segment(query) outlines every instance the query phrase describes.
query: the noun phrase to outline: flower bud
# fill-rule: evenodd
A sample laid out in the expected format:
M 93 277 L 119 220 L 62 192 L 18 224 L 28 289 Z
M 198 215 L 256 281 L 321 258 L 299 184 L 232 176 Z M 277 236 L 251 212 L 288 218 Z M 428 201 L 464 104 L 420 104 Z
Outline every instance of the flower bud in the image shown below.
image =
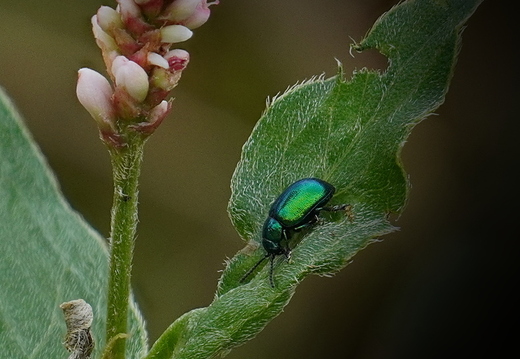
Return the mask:
M 161 28 L 161 41 L 165 43 L 177 43 L 185 41 L 192 37 L 193 33 L 191 30 L 184 26 L 180 25 L 169 25 Z
M 144 20 L 141 10 L 137 4 L 132 0 L 117 0 L 118 4 L 117 11 L 120 12 L 122 20 L 126 27 L 128 31 L 136 35 L 140 35 L 147 31 L 151 30 L 154 28 Z
M 125 56 L 117 56 L 112 63 L 112 73 L 114 77 L 116 86 L 119 87 L 124 88 L 129 95 L 137 101 L 140 102 L 144 101 L 148 93 L 149 86 L 148 75 L 144 69 L 136 63 L 127 59 Z
M 136 101 L 126 90 L 126 88 L 116 86 L 114 90 L 114 95 L 112 96 L 112 100 L 117 118 L 118 120 L 127 121 L 133 121 L 138 118 L 141 114 L 142 109 L 141 107 L 141 103 L 136 102 Z
M 104 31 L 99 24 L 98 21 L 97 15 L 94 15 L 91 19 L 93 33 L 96 40 L 96 43 L 101 50 L 103 58 L 109 72 L 113 60 L 116 56 L 120 55 L 118 46 L 114 38 Z
M 159 89 L 167 92 L 173 89 L 176 85 L 180 76 L 174 76 L 175 73 L 173 73 L 167 69 L 161 68 L 162 67 L 157 67 L 153 69 L 152 74 L 150 81 L 153 88 Z M 163 98 L 159 99 L 162 100 Z
M 196 9 L 198 4 L 200 3 L 200 0 L 174 0 L 165 10 L 163 16 L 169 20 L 175 22 L 179 22 L 191 16 Z
M 160 67 L 167 69 L 169 68 L 169 64 L 167 60 L 162 56 L 157 53 L 153 52 L 149 52 L 147 56 L 147 60 L 148 64 L 154 65 Z
M 210 11 L 209 6 L 218 4 L 219 0 L 209 3 L 205 0 L 175 0 L 167 7 L 162 18 L 178 24 L 181 24 L 191 29 L 194 29 L 204 24 L 208 19 L 210 15 Z
M 148 121 L 139 123 L 135 125 L 131 125 L 130 127 L 144 135 L 148 136 L 152 134 L 163 121 L 169 113 L 171 109 L 171 102 L 163 100 L 158 105 L 151 109 L 147 116 Z
M 155 125 L 155 127 L 159 125 L 164 119 L 167 116 L 171 109 L 171 103 L 165 100 L 162 101 L 150 111 L 148 118 L 148 122 L 151 124 Z
M 211 3 L 209 3 L 205 0 L 200 2 L 195 11 L 192 15 L 185 19 L 181 21 L 181 24 L 191 29 L 194 29 L 199 27 L 208 21 L 211 12 L 209 8 L 210 5 L 216 5 L 220 2 L 217 0 Z
M 123 28 L 115 28 L 112 32 L 120 53 L 121 54 L 127 56 L 139 50 L 142 46 L 133 38 L 131 34 L 130 34 Z
M 161 11 L 163 6 L 164 0 L 134 0 L 136 4 L 138 4 L 144 14 L 147 18 L 155 18 Z
M 193 15 L 186 19 L 182 21 L 182 24 L 187 27 L 191 29 L 194 29 L 199 27 L 208 21 L 210 14 L 210 9 L 207 7 L 203 8 L 201 8 L 196 11 Z
M 125 20 L 132 17 L 139 17 L 141 13 L 141 12 L 138 6 L 135 2 L 134 0 L 115 0 L 119 3 L 118 10 L 122 16 Z
M 97 15 L 95 15 L 91 18 L 92 30 L 98 46 L 102 51 L 107 53 L 117 51 L 118 47 L 113 37 L 106 33 L 103 29 L 99 24 Z
M 122 28 L 123 25 L 120 14 L 112 8 L 107 6 L 102 6 L 98 9 L 97 16 L 97 21 L 100 27 L 106 32 L 110 32 L 110 29 L 115 28 Z
M 114 110 L 112 105 L 111 98 L 113 91 L 108 81 L 104 76 L 97 72 L 88 68 L 83 68 L 78 71 L 78 78 L 76 90 L 77 96 L 80 102 L 96 121 L 100 130 L 105 131 L 113 130 L 115 118 Z

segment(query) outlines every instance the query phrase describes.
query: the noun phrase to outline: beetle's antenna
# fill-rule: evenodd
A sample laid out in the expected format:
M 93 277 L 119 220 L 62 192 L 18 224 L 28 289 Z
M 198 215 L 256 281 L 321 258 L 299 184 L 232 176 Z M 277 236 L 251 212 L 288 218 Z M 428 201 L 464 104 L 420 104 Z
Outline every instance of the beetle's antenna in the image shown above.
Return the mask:
M 271 286 L 272 288 L 276 287 L 274 285 L 273 273 L 274 265 L 274 261 L 275 255 L 269 255 L 270 257 L 270 277 L 269 277 Z
M 254 271 L 264 260 L 272 256 L 269 254 L 267 254 L 262 258 L 238 281 L 241 283 L 243 283 Z M 271 277 L 272 275 L 272 268 L 271 270 Z M 272 264 L 272 259 L 271 262 Z

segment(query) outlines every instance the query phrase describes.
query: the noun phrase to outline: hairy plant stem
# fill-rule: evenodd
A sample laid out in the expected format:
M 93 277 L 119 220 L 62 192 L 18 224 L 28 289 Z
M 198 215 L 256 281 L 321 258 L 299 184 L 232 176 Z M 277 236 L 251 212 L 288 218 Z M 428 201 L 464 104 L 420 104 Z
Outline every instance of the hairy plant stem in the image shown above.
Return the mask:
M 138 220 L 138 182 L 143 154 L 143 148 L 145 141 L 139 134 L 129 136 L 127 146 L 119 149 L 110 149 L 113 170 L 114 190 L 113 204 L 111 215 L 110 264 L 109 274 L 106 337 L 107 349 L 105 357 L 113 359 L 124 359 L 127 328 L 131 273 L 134 245 Z

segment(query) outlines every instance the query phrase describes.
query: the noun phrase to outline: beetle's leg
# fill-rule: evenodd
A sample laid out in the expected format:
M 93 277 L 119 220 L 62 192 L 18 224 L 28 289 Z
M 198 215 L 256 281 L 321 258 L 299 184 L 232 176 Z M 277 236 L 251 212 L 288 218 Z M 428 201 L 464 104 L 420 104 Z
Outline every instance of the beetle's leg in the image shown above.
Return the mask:
M 321 210 L 332 212 L 336 212 L 344 210 L 347 212 L 348 211 L 351 209 L 351 205 L 349 204 L 340 204 L 338 205 L 322 207 Z
M 348 204 L 338 204 L 340 205 L 329 206 L 321 208 L 321 210 L 332 212 L 344 211 L 346 216 L 352 221 L 354 219 L 354 215 L 352 211 L 352 205 Z
M 284 244 L 286 245 L 282 247 L 283 249 L 284 250 L 280 253 L 276 253 L 279 254 L 283 254 L 286 258 L 289 262 L 290 261 L 291 253 L 291 249 L 289 246 L 289 236 L 287 230 L 283 230 Z
M 284 254 L 284 255 L 288 261 L 290 260 L 291 256 L 291 249 L 288 247 L 287 247 L 283 254 Z

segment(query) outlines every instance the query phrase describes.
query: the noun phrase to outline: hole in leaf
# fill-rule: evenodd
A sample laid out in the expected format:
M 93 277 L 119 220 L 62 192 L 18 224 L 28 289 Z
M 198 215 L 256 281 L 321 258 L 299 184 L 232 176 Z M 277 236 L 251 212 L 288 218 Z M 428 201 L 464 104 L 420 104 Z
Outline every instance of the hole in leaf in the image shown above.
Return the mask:
M 385 72 L 388 66 L 388 58 L 375 49 L 368 49 L 360 52 L 353 50 L 351 52 L 353 59 L 349 61 L 353 64 L 355 68 L 359 69 L 364 68 L 381 72 L 381 73 Z

